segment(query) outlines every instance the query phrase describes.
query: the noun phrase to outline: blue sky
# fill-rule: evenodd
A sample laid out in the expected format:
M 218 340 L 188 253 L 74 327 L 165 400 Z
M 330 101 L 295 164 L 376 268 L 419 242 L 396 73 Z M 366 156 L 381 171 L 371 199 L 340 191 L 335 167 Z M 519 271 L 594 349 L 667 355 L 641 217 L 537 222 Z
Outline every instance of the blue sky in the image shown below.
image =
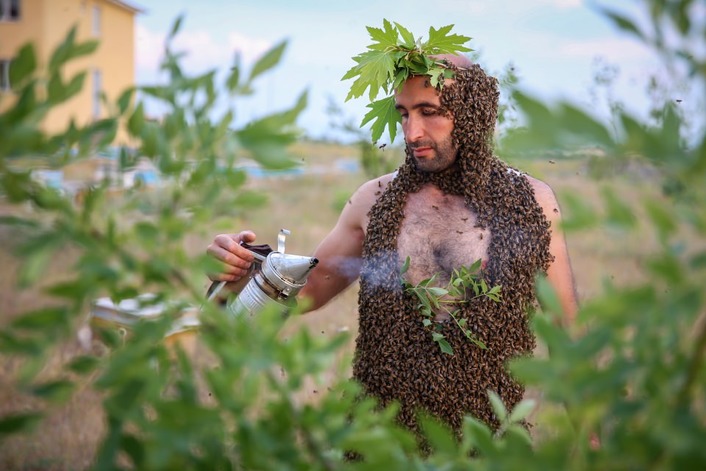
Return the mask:
M 309 105 L 298 123 L 313 137 L 330 135 L 326 110 L 327 102 L 332 99 L 357 121 L 364 115 L 366 102 L 362 99 L 344 102 L 350 83 L 339 80 L 353 64 L 351 57 L 363 51 L 370 41 L 365 26 L 380 27 L 384 18 L 402 24 L 418 36 L 426 36 L 429 28 L 454 24 L 454 32 L 473 37 L 469 45 L 481 53 L 481 66 L 491 73 L 498 73 L 511 62 L 519 73 L 522 88 L 549 100 L 564 98 L 601 110 L 589 92 L 597 58 L 620 68 L 617 92 L 622 100 L 640 109 L 647 75 L 658 69 L 654 58 L 638 43 L 615 29 L 590 6 L 598 3 L 575 0 L 419 0 L 394 1 L 374 0 L 288 0 L 244 1 L 208 0 L 197 2 L 182 0 L 145 0 L 134 2 L 146 11 L 138 16 L 136 37 L 138 85 L 160 81 L 157 69 L 165 37 L 176 16 L 184 14 L 184 22 L 175 42 L 176 49 L 187 52 L 183 65 L 192 73 L 214 69 L 227 71 L 237 50 L 241 55 L 246 70 L 259 55 L 282 40 L 288 40 L 287 50 L 279 67 L 256 83 L 258 90 L 256 97 L 235 103 L 239 123 L 290 106 L 304 89 L 309 91 Z M 636 2 L 623 0 L 612 2 L 634 11 Z

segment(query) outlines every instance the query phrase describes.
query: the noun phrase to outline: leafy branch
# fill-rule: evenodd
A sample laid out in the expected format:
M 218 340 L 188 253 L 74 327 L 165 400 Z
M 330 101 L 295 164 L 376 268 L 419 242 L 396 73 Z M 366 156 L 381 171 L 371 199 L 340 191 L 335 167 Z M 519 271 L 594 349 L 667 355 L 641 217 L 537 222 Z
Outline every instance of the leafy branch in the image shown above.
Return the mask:
M 480 297 L 486 297 L 496 302 L 501 300 L 501 285 L 490 287 L 481 276 L 481 260 L 479 259 L 470 266 L 462 266 L 454 270 L 446 287 L 437 286 L 438 273 L 429 278 L 425 279 L 414 285 L 410 283 L 402 277 L 402 281 L 405 291 L 416 296 L 420 303 L 418 307 L 423 317 L 422 324 L 431 330 L 433 340 L 438 343 L 442 352 L 452 355 L 453 350 L 445 336 L 440 331 L 440 324 L 433 321 L 438 314 L 447 314 L 457 327 L 463 332 L 464 336 L 480 348 L 487 348 L 485 344 L 475 336 L 468 326 L 468 319 L 459 317 L 460 306 Z M 407 257 L 400 271 L 401 276 L 408 271 L 410 264 L 410 257 Z
M 377 142 L 387 126 L 390 137 L 390 141 L 394 141 L 397 123 L 401 120 L 395 109 L 393 96 L 375 100 L 381 91 L 388 95 L 399 89 L 409 77 L 417 75 L 429 75 L 431 85 L 440 90 L 443 85 L 444 79 L 453 77 L 453 73 L 444 62 L 432 57 L 441 54 L 453 54 L 472 51 L 463 45 L 472 38 L 450 33 L 453 25 L 444 26 L 438 29 L 430 27 L 428 40 L 424 42 L 395 21 L 394 25 L 385 19 L 382 28 L 366 27 L 374 43 L 367 46 L 367 51 L 352 58 L 357 64 L 343 76 L 342 80 L 355 79 L 345 101 L 362 96 L 368 91 L 368 96 L 371 102 L 367 107 L 371 109 L 362 120 L 361 127 L 372 121 L 372 141 Z

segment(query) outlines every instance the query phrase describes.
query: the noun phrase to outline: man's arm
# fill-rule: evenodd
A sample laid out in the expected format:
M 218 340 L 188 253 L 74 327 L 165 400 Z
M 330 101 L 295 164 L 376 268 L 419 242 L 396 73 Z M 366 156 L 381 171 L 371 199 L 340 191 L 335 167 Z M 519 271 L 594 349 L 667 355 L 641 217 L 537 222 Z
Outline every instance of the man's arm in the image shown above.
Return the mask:
M 311 273 L 306 284 L 298 296 L 302 298 L 308 298 L 309 304 L 305 305 L 307 310 L 314 310 L 323 306 L 346 288 L 358 278 L 362 264 L 361 257 L 368 212 L 376 200 L 375 194 L 390 178 L 386 176 L 365 183 L 357 190 L 344 207 L 336 225 L 315 250 L 314 256 L 319 260 L 319 264 Z
M 534 190 L 537 201 L 543 209 L 544 213 L 551 225 L 551 233 L 550 252 L 554 259 L 547 271 L 547 277 L 557 294 L 563 310 L 563 325 L 568 326 L 573 324 L 578 307 L 574 279 L 566 242 L 560 226 L 561 214 L 558 202 L 553 191 L 547 184 L 532 177 L 528 177 Z

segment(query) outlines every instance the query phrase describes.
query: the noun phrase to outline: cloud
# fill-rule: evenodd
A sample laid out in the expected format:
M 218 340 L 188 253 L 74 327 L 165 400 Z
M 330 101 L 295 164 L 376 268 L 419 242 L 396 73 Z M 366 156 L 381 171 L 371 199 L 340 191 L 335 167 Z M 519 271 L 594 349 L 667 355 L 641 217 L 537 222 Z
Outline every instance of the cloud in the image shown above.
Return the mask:
M 632 40 L 627 39 L 609 38 L 599 38 L 595 39 L 576 41 L 566 41 L 560 44 L 557 51 L 559 55 L 575 58 L 591 58 L 599 56 L 611 61 L 618 62 L 638 62 L 650 60 L 650 52 L 642 45 Z
M 556 8 L 563 9 L 576 8 L 581 7 L 583 2 L 580 0 L 544 0 L 543 4 L 544 3 Z
M 217 39 L 211 32 L 200 30 L 182 30 L 177 34 L 172 43 L 171 47 L 174 52 L 183 52 L 182 66 L 194 73 L 198 73 L 213 69 L 223 70 L 231 65 L 236 52 L 240 52 L 242 65 L 248 65 L 274 45 L 270 41 L 250 37 L 234 32 L 228 33 L 225 43 Z M 164 55 L 166 32 L 155 32 L 138 23 L 136 27 L 136 61 L 138 76 L 155 76 Z
M 236 32 L 230 32 L 227 39 L 228 49 L 234 53 L 237 52 L 241 55 L 241 61 L 245 64 L 252 63 L 257 58 L 275 45 L 271 42 L 263 39 L 251 38 Z
M 162 34 L 153 32 L 138 23 L 135 30 L 136 39 L 136 66 L 138 70 L 156 70 L 163 55 L 164 43 L 164 35 Z

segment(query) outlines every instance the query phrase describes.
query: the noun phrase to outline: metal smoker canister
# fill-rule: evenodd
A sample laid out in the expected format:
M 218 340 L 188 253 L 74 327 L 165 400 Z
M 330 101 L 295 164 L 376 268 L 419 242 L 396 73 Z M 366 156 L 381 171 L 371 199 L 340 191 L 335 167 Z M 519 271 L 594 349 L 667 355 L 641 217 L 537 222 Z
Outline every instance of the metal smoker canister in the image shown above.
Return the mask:
M 260 269 L 255 271 L 250 280 L 238 295 L 228 306 L 228 310 L 236 315 L 244 313 L 252 315 L 262 310 L 268 304 L 274 302 L 280 306 L 284 314 L 292 307 L 296 295 L 306 283 L 308 275 L 318 262 L 317 258 L 304 256 L 287 254 L 273 251 L 269 253 L 261 265 Z

